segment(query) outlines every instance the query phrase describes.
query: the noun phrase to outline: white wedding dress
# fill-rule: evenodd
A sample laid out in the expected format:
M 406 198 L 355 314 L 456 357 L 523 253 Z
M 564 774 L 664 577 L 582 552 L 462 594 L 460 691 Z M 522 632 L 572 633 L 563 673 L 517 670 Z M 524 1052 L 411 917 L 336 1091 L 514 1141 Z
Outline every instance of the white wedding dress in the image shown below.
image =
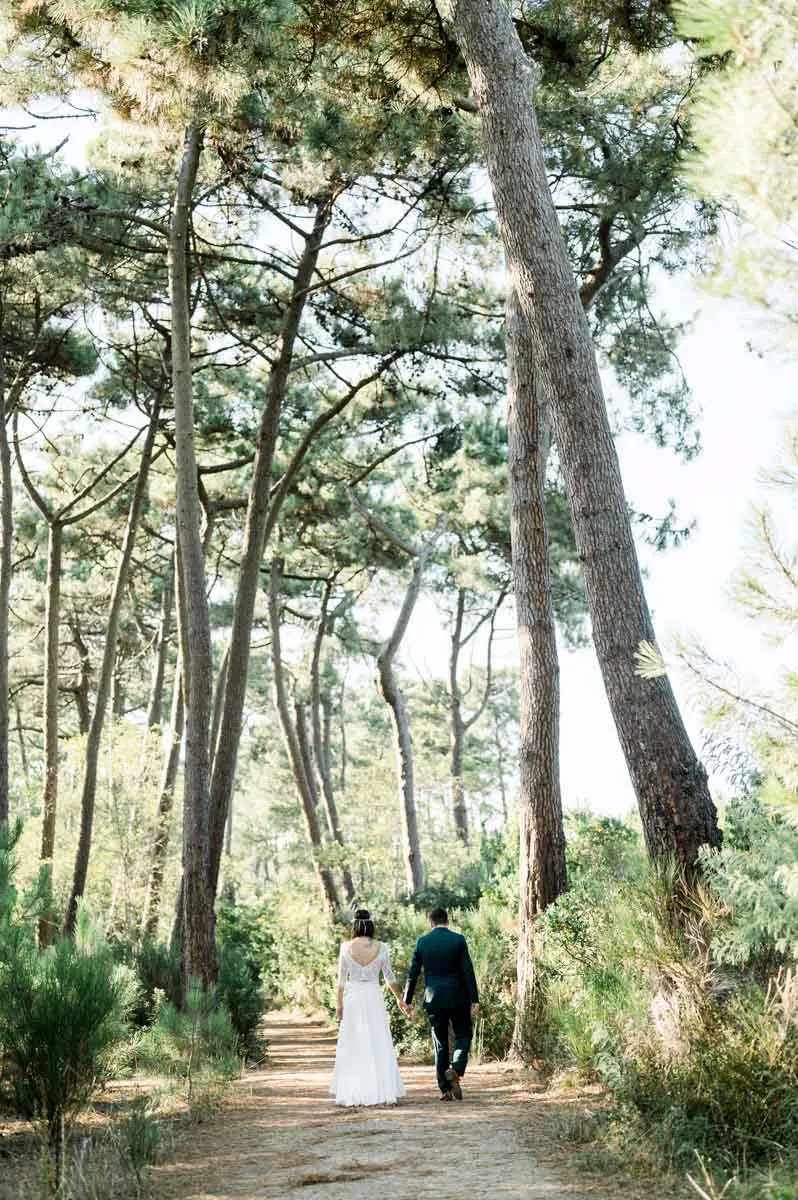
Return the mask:
M 396 1103 L 406 1093 L 399 1071 L 380 980 L 381 973 L 389 984 L 395 982 L 387 948 L 382 942 L 373 960 L 364 966 L 352 956 L 349 946 L 346 942 L 341 948 L 339 960 L 338 986 L 345 989 L 342 1018 L 339 1030 L 334 1073 L 330 1088 L 337 1104 L 347 1106 L 365 1106 Z

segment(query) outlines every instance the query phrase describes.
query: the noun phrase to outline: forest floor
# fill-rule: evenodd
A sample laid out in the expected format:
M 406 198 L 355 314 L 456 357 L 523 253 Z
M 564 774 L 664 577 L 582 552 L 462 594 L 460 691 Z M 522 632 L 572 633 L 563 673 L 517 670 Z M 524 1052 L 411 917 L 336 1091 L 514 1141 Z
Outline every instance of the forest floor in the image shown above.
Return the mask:
M 602 1165 L 592 1172 L 584 1169 L 585 1138 L 569 1143 L 601 1098 L 587 1093 L 549 1093 L 536 1086 L 530 1073 L 493 1064 L 468 1068 L 463 1103 L 440 1103 L 431 1066 L 401 1066 L 408 1096 L 395 1107 L 352 1109 L 335 1107 L 327 1091 L 334 1060 L 335 1039 L 326 1024 L 293 1015 L 274 1013 L 267 1018 L 268 1065 L 245 1073 L 210 1120 L 183 1133 L 168 1161 L 155 1168 L 150 1184 L 156 1200 L 367 1200 L 458 1200 L 528 1200 L 567 1200 L 663 1200 L 683 1193 L 662 1180 L 630 1178 Z

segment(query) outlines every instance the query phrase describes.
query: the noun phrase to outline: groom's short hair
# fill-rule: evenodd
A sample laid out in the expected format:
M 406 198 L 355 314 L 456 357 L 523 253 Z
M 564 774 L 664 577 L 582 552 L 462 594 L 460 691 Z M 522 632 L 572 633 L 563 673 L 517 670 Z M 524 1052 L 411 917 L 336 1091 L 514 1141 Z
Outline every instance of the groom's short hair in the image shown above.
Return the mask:
M 433 926 L 443 925 L 448 924 L 448 913 L 446 909 L 442 907 L 437 907 L 428 912 L 428 919 Z

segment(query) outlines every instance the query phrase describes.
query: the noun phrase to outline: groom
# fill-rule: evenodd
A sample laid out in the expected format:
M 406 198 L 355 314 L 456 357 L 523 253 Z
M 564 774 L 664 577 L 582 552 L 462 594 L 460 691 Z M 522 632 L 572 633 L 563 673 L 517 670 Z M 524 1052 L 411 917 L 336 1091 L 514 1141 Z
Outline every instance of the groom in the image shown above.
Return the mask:
M 432 930 L 418 940 L 408 975 L 404 996 L 404 1010 L 408 1012 L 422 967 L 425 978 L 424 1006 L 430 1023 L 438 1083 L 443 1101 L 462 1100 L 460 1081 L 466 1069 L 472 1036 L 472 1020 L 479 1012 L 476 978 L 465 938 L 449 929 L 447 909 L 435 908 L 428 914 Z M 449 1054 L 449 1024 L 454 1032 L 455 1048 L 451 1065 Z

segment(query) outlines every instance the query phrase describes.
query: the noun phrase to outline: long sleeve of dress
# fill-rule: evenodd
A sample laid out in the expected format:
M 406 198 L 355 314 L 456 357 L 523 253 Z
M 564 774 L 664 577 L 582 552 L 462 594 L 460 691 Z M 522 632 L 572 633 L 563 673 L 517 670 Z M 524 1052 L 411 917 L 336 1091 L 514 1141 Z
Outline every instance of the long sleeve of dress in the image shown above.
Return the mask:
M 347 981 L 347 966 L 344 954 L 343 944 L 340 950 L 338 968 L 337 988 L 343 988 Z
M 396 978 L 391 965 L 389 952 L 387 947 L 383 943 L 382 952 L 382 962 L 381 964 L 383 977 L 386 983 L 391 984 L 396 983 Z

